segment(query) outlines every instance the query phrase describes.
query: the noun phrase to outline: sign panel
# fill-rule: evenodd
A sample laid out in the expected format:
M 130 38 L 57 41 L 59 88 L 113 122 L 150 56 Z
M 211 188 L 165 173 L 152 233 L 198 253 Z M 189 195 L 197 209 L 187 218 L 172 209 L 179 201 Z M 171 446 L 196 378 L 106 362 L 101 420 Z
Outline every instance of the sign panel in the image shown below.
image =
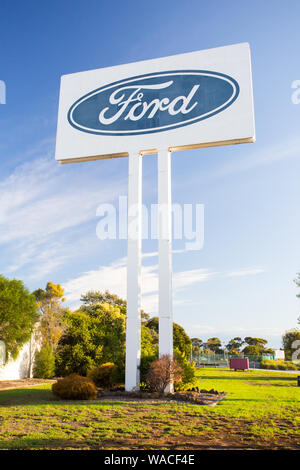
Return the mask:
M 60 94 L 56 150 L 56 159 L 63 163 L 126 156 L 131 152 L 156 153 L 158 149 L 178 150 L 236 143 L 251 142 L 255 140 L 250 51 L 248 43 L 240 44 L 145 61 L 62 76 Z

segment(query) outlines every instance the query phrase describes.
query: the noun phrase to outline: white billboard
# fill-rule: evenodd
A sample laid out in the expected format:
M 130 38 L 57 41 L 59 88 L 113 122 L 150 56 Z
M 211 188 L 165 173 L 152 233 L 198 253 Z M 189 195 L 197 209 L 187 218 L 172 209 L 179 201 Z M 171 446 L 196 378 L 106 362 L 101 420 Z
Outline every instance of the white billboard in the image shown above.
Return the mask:
M 61 80 L 56 147 L 56 160 L 64 163 L 127 156 L 132 152 L 144 154 L 156 153 L 162 148 L 170 151 L 247 142 L 254 142 L 255 136 L 250 50 L 248 42 L 239 44 L 133 63 L 71 74 L 62 76 Z

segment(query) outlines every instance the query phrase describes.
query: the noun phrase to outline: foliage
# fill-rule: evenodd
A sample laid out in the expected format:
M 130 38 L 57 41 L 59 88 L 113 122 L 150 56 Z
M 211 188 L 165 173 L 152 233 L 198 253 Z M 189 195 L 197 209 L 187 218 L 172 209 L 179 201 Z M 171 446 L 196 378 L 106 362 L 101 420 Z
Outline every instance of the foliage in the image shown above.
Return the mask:
M 0 339 L 5 342 L 7 352 L 15 359 L 18 355 L 20 348 L 30 339 L 35 325 L 39 319 L 39 316 L 34 296 L 28 290 L 20 280 L 9 280 L 0 274 Z
M 243 342 L 247 344 L 247 345 L 243 350 L 242 352 L 246 355 L 260 356 L 269 354 L 272 355 L 274 354 L 274 350 L 270 348 L 266 348 L 267 340 L 261 338 L 245 337 Z
M 158 359 L 157 359 L 151 363 L 150 368 L 147 375 L 147 383 L 151 390 L 163 394 L 169 384 L 173 379 L 175 383 L 179 383 L 182 379 L 183 371 L 176 359 L 174 359 L 169 355 L 163 355 Z
M 153 330 L 148 329 L 144 324 L 141 324 L 141 347 L 142 355 L 147 356 L 152 356 L 156 354 L 158 350 L 158 337 L 157 333 Z
M 186 333 L 183 327 L 182 327 L 176 323 L 173 323 L 173 349 L 177 348 L 188 357 L 191 355 L 191 349 L 192 341 Z M 146 322 L 146 327 L 153 331 L 158 335 L 159 323 L 158 317 L 154 317 Z
M 110 380 L 111 384 L 124 384 L 125 382 L 125 356 L 121 356 L 118 360 L 113 369 L 110 376 Z
M 98 305 L 94 312 L 94 316 L 81 311 L 69 312 L 65 314 L 66 329 L 59 343 L 58 352 L 56 356 L 56 369 L 58 375 L 65 375 L 74 372 L 84 375 L 92 368 L 107 362 L 111 362 L 118 364 L 124 360 L 125 352 L 125 317 L 118 308 L 106 303 Z
M 72 374 L 62 379 L 60 379 L 52 386 L 52 390 L 54 394 L 63 399 L 80 400 L 95 400 L 97 397 L 97 390 L 93 382 L 86 378 L 76 374 Z
M 33 376 L 37 378 L 53 378 L 55 374 L 55 359 L 54 355 L 50 346 L 43 346 L 40 351 L 36 351 L 35 356 L 34 365 Z
M 202 339 L 198 338 L 193 338 L 191 339 L 192 345 L 192 353 L 195 354 L 200 354 L 203 347 L 203 343 Z
M 207 348 L 214 353 L 218 354 L 223 352 L 221 348 L 221 341 L 220 339 L 216 337 L 212 337 L 207 340 L 206 345 Z
M 298 348 L 293 347 L 293 343 L 298 340 L 299 342 L 300 338 L 300 330 L 298 329 L 292 329 L 287 331 L 286 331 L 282 338 L 282 341 L 285 354 L 285 359 L 287 360 L 291 360 L 293 352 Z
M 143 355 L 142 353 L 141 360 L 139 369 L 140 371 L 140 382 L 142 383 L 146 383 L 147 379 L 147 375 L 150 369 L 151 363 L 158 359 L 158 351 L 156 351 L 156 353 L 152 355 Z
M 107 289 L 104 293 L 100 291 L 89 291 L 85 294 L 81 296 L 81 302 L 83 302 L 83 307 L 82 305 L 81 310 L 91 315 L 97 314 L 97 307 L 102 304 L 105 303 L 119 308 L 120 313 L 126 315 L 127 309 L 127 301 L 115 294 L 111 294 Z M 149 315 L 141 309 L 141 317 L 143 323 L 149 319 Z
M 106 363 L 101 365 L 90 370 L 87 375 L 88 378 L 93 381 L 94 384 L 98 387 L 106 388 L 110 386 L 111 384 L 111 376 L 112 372 L 115 367 L 115 363 Z
M 285 361 L 281 359 L 276 360 L 272 360 L 264 359 L 261 362 L 261 367 L 262 369 L 275 370 L 300 370 L 300 364 L 296 364 L 291 361 Z
M 175 384 L 175 389 L 178 390 L 183 390 L 193 386 L 195 384 L 196 378 L 196 370 L 195 363 L 191 363 L 187 357 L 178 349 L 174 349 L 174 357 L 181 367 L 183 371 L 182 381 L 181 379 L 180 383 Z
M 33 292 L 39 308 L 41 312 L 40 330 L 42 343 L 43 346 L 50 346 L 55 353 L 58 342 L 64 331 L 64 321 L 63 321 L 65 310 L 62 306 L 61 303 L 65 301 L 64 294 L 64 290 L 60 284 L 55 284 L 51 282 L 48 282 L 45 289 L 38 289 Z
M 231 339 L 226 346 L 226 349 L 230 354 L 235 355 L 233 354 L 238 355 L 240 352 L 240 350 L 244 342 L 241 338 L 242 337 L 236 337 L 232 339 Z
M 83 302 L 81 309 L 82 311 L 91 315 L 97 315 L 98 309 L 101 304 L 105 303 L 119 308 L 120 313 L 126 314 L 126 304 L 127 306 L 126 300 L 119 297 L 115 294 L 111 294 L 107 289 L 104 293 L 97 291 L 89 291 L 85 294 L 81 296 L 81 302 Z

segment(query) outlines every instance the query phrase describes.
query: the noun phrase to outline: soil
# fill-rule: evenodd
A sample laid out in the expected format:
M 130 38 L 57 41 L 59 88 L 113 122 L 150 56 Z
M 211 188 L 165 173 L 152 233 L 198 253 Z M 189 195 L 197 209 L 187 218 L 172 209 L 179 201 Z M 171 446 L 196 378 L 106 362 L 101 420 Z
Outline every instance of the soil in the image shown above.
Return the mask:
M 219 393 L 213 390 L 214 391 L 186 392 L 176 392 L 173 394 L 169 393 L 161 396 L 157 393 L 145 392 L 131 392 L 108 390 L 99 390 L 97 395 L 98 400 L 102 400 L 131 401 L 131 402 L 138 401 L 138 402 L 142 401 L 148 403 L 158 402 L 162 403 L 177 402 L 185 402 L 205 406 L 215 406 L 223 399 L 227 396 L 227 393 Z
M 31 378 L 29 379 L 7 380 L 1 381 L 0 379 L 0 391 L 23 388 L 31 387 L 44 384 L 51 383 L 55 382 L 55 380 L 49 379 L 35 379 Z

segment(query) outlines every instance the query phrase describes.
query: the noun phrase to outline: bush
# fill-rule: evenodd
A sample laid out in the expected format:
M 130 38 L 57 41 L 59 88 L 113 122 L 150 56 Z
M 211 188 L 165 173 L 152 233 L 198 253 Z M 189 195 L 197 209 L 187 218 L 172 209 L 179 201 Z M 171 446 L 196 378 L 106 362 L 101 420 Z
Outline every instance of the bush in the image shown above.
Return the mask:
M 55 359 L 54 355 L 50 346 L 44 346 L 40 351 L 36 351 L 35 356 L 33 374 L 34 378 L 53 378 L 55 374 Z
M 166 388 L 170 383 L 172 378 L 176 384 L 181 381 L 183 374 L 183 370 L 179 364 L 175 358 L 175 360 L 169 355 L 163 355 L 158 359 L 157 359 L 151 363 L 149 371 L 147 375 L 147 383 L 152 391 L 157 392 L 163 394 Z
M 115 363 L 106 363 L 92 369 L 88 372 L 87 377 L 98 387 L 108 388 L 111 384 L 111 378 L 112 372 L 115 367 Z
M 195 363 L 191 363 L 186 357 L 185 354 L 181 353 L 178 349 L 175 349 L 174 353 L 174 357 L 182 368 L 183 372 L 182 380 L 179 382 L 174 381 L 175 389 L 176 390 L 185 390 L 191 387 L 195 384 L 196 378 L 196 370 Z
M 261 367 L 262 369 L 275 370 L 300 370 L 300 365 L 295 364 L 291 361 L 285 361 L 281 359 L 277 360 L 271 360 L 265 359 L 261 361 Z
M 110 383 L 113 384 L 122 384 L 122 386 L 125 382 L 125 358 L 121 357 L 115 364 L 110 376 Z
M 52 386 L 52 390 L 55 395 L 63 399 L 84 400 L 95 400 L 97 397 L 97 390 L 93 382 L 87 378 L 80 376 L 76 374 L 72 374 L 62 379 L 60 379 Z
M 147 375 L 150 369 L 151 363 L 158 359 L 158 354 L 155 354 L 151 355 L 142 355 L 140 364 L 139 368 L 140 372 L 140 381 L 144 383 L 146 383 L 147 379 Z

